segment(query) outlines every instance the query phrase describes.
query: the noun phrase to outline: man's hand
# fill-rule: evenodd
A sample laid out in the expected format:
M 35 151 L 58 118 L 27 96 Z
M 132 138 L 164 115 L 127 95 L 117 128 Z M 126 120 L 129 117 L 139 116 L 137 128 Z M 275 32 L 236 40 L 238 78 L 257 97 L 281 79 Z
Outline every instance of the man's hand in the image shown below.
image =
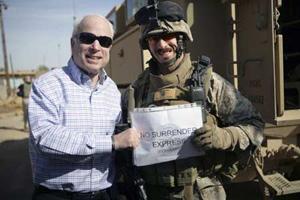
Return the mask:
M 140 141 L 141 134 L 134 128 L 130 128 L 118 134 L 114 135 L 113 136 L 114 147 L 116 150 L 119 149 L 131 148 L 135 148 L 139 145 Z
M 233 140 L 231 132 L 223 128 L 218 127 L 217 124 L 216 120 L 213 115 L 208 115 L 207 120 L 207 122 L 200 128 L 196 130 L 195 130 L 193 139 L 192 140 L 194 144 L 198 147 L 204 149 L 202 150 L 217 149 L 222 149 L 224 150 L 230 148 L 232 145 L 232 140 Z

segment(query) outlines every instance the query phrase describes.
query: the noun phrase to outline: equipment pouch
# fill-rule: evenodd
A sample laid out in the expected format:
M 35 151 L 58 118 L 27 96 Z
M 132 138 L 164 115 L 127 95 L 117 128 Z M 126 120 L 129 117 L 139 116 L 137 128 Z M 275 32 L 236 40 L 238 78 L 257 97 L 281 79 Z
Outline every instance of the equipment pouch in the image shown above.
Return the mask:
M 226 194 L 222 184 L 221 183 L 216 177 L 197 177 L 196 182 L 198 191 L 202 198 L 203 199 L 226 200 Z

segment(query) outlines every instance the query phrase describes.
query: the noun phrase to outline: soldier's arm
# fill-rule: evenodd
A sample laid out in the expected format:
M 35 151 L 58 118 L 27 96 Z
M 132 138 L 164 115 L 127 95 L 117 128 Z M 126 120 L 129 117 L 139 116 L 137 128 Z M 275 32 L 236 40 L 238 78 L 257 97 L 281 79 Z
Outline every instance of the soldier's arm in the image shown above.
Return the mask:
M 208 100 L 211 105 L 211 112 L 218 118 L 219 126 L 225 129 L 233 135 L 231 148 L 234 149 L 237 147 L 244 149 L 251 145 L 259 146 L 263 139 L 263 133 L 264 123 L 260 114 L 256 110 L 252 103 L 242 95 L 239 91 L 235 89 L 233 85 L 217 74 L 213 73 L 211 84 L 209 91 Z

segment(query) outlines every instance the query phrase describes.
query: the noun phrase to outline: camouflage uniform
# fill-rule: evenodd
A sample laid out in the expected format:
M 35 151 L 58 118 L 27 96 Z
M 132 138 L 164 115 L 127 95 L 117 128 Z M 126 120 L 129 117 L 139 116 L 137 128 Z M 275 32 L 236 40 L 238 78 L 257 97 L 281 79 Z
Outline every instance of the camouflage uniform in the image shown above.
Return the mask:
M 205 76 L 202 77 L 207 98 L 206 100 L 208 117 L 207 123 L 209 122 L 217 125 L 218 129 L 231 133 L 230 141 L 225 141 L 231 145 L 222 149 L 209 149 L 204 156 L 195 157 L 156 164 L 137 168 L 145 182 L 145 188 L 149 199 L 171 200 L 172 199 L 184 199 L 188 200 L 197 199 L 225 199 L 226 195 L 221 183 L 234 179 L 239 169 L 243 168 L 247 163 L 253 149 L 261 144 L 264 123 L 260 115 L 251 104 L 251 102 L 241 95 L 231 84 L 216 73 L 207 71 Z M 148 63 L 149 67 L 142 73 L 132 85 L 134 92 L 135 107 L 162 106 L 191 103 L 190 87 L 191 79 L 195 67 L 190 60 L 190 54 L 181 52 L 184 56 L 180 63 L 175 70 L 167 74 L 163 75 L 158 72 L 159 66 L 156 60 L 152 58 Z M 159 10 L 166 10 L 166 13 L 158 13 L 161 17 L 158 27 L 151 24 L 142 25 L 142 35 L 140 39 L 140 44 L 143 49 L 147 49 L 147 38 L 151 35 L 156 35 L 168 33 L 175 33 L 183 35 L 185 40 L 193 41 L 192 36 L 188 27 L 184 20 L 179 17 L 182 12 L 178 6 L 173 3 L 167 3 Z M 125 92 L 123 99 L 123 113 L 127 113 L 127 108 L 128 100 L 127 96 L 128 92 Z M 173 18 L 171 22 L 165 19 L 165 16 Z M 141 17 L 148 12 L 141 11 Z M 168 6 L 173 8 L 168 10 Z
M 146 192 L 150 199 L 190 199 L 186 197 L 189 192 L 185 192 L 185 186 L 192 186 L 194 199 L 202 199 L 196 194 L 201 192 L 201 190 L 195 190 L 196 179 L 200 177 L 197 189 L 202 188 L 199 182 L 204 177 L 210 177 L 213 179 L 217 177 L 223 181 L 228 181 L 235 177 L 238 170 L 246 166 L 251 150 L 256 146 L 260 145 L 263 139 L 262 132 L 264 125 L 260 115 L 248 100 L 239 93 L 231 84 L 216 73 L 212 72 L 208 82 L 207 99 L 207 111 L 216 118 L 218 126 L 226 128 L 239 133 L 240 137 L 237 141 L 237 147 L 228 152 L 216 150 L 207 153 L 208 156 L 204 156 L 174 161 L 142 167 L 138 168 L 146 184 Z M 150 105 L 162 106 L 163 105 L 172 105 L 186 103 L 190 102 L 187 88 L 188 80 L 190 79 L 193 69 L 189 55 L 185 53 L 185 58 L 178 68 L 172 73 L 165 76 L 159 75 L 154 75 L 151 71 L 156 68 L 154 60 L 149 61 L 150 67 L 145 70 L 132 85 L 135 92 L 135 107 L 147 107 Z M 168 89 L 176 89 L 176 97 L 167 97 L 157 101 L 154 100 L 155 93 Z M 123 99 L 123 109 L 126 113 L 127 101 L 126 92 Z M 207 190 L 202 196 L 213 194 Z M 205 199 L 209 199 L 212 197 L 201 197 Z M 209 189 L 216 189 L 216 186 Z

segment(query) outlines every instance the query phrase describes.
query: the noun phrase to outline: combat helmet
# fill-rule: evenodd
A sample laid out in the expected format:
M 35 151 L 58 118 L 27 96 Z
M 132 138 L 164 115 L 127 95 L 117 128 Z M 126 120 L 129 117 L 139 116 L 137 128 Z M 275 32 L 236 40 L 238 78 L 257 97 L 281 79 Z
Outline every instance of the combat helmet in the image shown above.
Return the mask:
M 184 12 L 181 6 L 174 2 L 168 1 L 159 2 L 157 1 L 149 0 L 148 5 L 141 8 L 135 15 L 135 20 L 141 27 L 141 31 L 142 33 L 139 41 L 142 49 L 148 49 L 147 39 L 149 36 L 154 35 L 175 33 L 179 33 L 180 36 L 183 36 L 182 40 L 194 41 L 189 27 L 185 19 Z

